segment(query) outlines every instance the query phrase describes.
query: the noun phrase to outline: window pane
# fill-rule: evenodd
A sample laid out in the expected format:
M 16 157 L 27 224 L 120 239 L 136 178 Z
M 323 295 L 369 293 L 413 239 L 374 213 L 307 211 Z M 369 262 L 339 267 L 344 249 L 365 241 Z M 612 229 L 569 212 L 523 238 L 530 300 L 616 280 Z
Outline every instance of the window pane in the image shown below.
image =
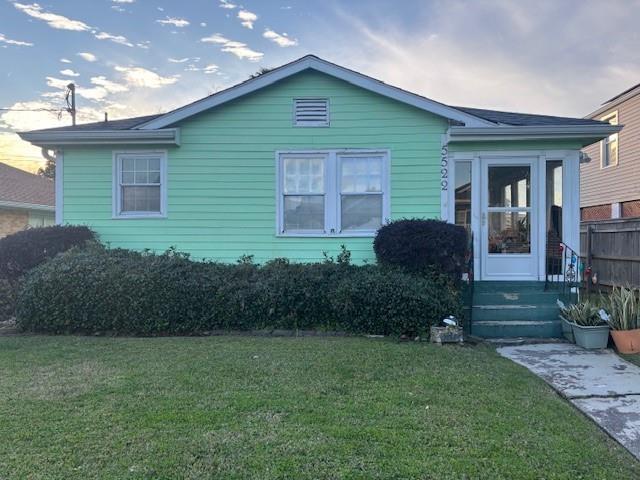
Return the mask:
M 289 194 L 303 194 L 307 193 L 316 194 L 324 193 L 324 157 L 318 157 L 313 158 L 307 157 L 302 157 L 300 158 L 285 158 L 284 163 L 284 193 Z
M 122 212 L 153 212 L 160 213 L 160 186 L 122 186 Z
M 160 172 L 158 171 L 156 172 L 152 171 L 150 172 L 149 173 L 149 183 L 160 183 Z
M 488 167 L 489 207 L 530 207 L 530 191 L 531 187 L 530 174 L 530 166 L 492 166 Z
M 494 254 L 527 254 L 531 252 L 530 235 L 530 221 L 528 212 L 489 212 L 488 216 L 489 226 L 489 253 Z
M 343 231 L 352 230 L 368 230 L 366 231 L 377 230 L 382 224 L 382 194 L 376 195 L 343 195 L 341 201 L 341 227 Z
M 288 195 L 284 197 L 284 231 L 324 231 L 324 195 L 293 196 Z
M 122 171 L 133 172 L 134 170 L 134 159 L 132 158 L 123 158 L 122 161 Z
M 148 183 L 148 173 L 145 171 L 141 172 L 136 170 L 135 175 L 135 183 L 138 184 L 144 184 Z
M 469 234 L 471 231 L 471 166 L 471 162 L 455 162 L 455 224 L 466 228 Z
M 159 171 L 160 169 L 160 159 L 158 158 L 153 158 L 149 159 L 149 170 L 152 171 Z
M 342 193 L 360 193 L 373 192 L 377 193 L 382 191 L 382 157 L 341 157 L 341 189 Z
M 127 184 L 134 183 L 134 173 L 132 172 L 127 172 L 123 171 L 122 174 L 122 183 Z

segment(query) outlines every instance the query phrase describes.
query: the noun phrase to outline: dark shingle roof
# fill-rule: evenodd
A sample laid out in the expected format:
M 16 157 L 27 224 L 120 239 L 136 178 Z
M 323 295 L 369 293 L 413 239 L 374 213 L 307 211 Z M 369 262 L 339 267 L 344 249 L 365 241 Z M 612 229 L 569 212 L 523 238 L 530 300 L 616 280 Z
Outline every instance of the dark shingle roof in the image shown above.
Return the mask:
M 54 183 L 51 179 L 21 170 L 0 162 L 0 202 L 12 202 L 39 205 L 54 206 L 55 202 Z
M 135 117 L 118 120 L 111 120 L 107 122 L 97 122 L 75 125 L 77 126 L 66 126 L 33 131 L 34 132 L 44 132 L 67 131 L 94 131 L 98 130 L 103 131 L 108 131 L 129 130 L 141 124 L 154 119 L 162 115 L 163 114 L 154 114 L 156 115 L 151 115 Z
M 602 122 L 590 119 L 530 114 L 498 111 L 465 107 L 452 107 L 457 109 L 492 122 L 516 126 L 540 126 L 563 125 L 596 125 L 604 123 Z

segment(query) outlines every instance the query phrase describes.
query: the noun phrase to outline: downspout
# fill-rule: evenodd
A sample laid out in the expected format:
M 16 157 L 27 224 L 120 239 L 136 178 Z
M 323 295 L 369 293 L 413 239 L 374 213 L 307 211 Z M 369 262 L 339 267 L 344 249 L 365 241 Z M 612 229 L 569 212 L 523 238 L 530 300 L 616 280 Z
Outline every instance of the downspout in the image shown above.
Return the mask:
M 48 161 L 54 162 L 55 166 L 55 182 L 54 186 L 55 190 L 55 223 L 60 226 L 63 222 L 63 152 L 59 150 L 54 151 L 53 156 L 48 148 L 42 147 L 41 150 L 41 155 Z

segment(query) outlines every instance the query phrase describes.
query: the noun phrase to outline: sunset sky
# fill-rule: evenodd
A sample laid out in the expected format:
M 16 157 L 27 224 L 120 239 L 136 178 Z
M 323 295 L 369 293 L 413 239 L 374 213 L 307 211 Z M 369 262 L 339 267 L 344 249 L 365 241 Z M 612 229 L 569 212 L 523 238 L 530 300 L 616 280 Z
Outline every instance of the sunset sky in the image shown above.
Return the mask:
M 79 121 L 100 120 L 107 110 L 111 119 L 167 111 L 243 80 L 262 67 L 274 67 L 310 53 L 448 104 L 563 115 L 583 116 L 614 95 L 640 81 L 640 0 L 576 1 L 484 1 L 280 0 L 276 1 L 188 0 L 53 0 L 41 3 L 0 0 L 0 160 L 32 171 L 42 163 L 38 150 L 19 140 L 13 132 L 69 124 L 69 115 L 46 111 L 64 107 L 64 86 L 72 81 L 77 84 Z

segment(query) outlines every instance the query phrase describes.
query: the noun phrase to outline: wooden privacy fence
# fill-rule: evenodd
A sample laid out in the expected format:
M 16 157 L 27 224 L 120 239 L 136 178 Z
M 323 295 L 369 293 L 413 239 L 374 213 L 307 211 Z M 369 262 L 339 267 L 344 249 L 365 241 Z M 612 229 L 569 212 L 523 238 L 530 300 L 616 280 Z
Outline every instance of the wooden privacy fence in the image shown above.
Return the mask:
M 640 287 L 640 218 L 633 219 L 620 219 L 592 222 L 582 222 L 581 227 L 581 256 L 585 259 L 586 265 L 592 265 L 592 274 L 597 275 L 597 284 L 609 287 L 615 285 Z

